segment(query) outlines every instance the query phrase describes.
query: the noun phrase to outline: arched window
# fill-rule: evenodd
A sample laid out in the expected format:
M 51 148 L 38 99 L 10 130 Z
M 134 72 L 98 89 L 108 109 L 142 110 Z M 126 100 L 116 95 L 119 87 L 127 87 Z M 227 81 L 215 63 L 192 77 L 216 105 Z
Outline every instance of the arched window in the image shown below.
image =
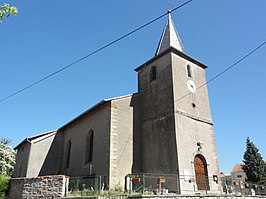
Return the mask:
M 194 162 L 195 174 L 196 182 L 198 190 L 210 190 L 209 185 L 208 173 L 206 161 L 203 155 L 197 154 L 194 158 Z
M 191 65 L 188 64 L 187 67 L 187 76 L 191 78 L 192 76 L 193 78 L 193 71 Z
M 85 159 L 85 163 L 88 163 L 92 162 L 93 154 L 93 145 L 94 135 L 94 131 L 92 130 L 90 130 L 87 136 L 86 141 L 86 148 Z
M 150 77 L 151 81 L 155 80 L 157 77 L 156 67 L 154 65 L 151 69 L 150 73 Z
M 69 139 L 66 145 L 66 157 L 65 155 L 66 159 L 64 160 L 66 160 L 65 164 L 65 168 L 69 168 L 70 162 L 71 148 L 71 142 Z

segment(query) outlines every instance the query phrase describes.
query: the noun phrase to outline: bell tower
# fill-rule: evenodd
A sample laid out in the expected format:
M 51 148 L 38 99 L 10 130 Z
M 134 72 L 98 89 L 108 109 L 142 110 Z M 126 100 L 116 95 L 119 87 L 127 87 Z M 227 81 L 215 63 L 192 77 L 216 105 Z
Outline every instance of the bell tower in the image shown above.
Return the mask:
M 141 159 L 142 165 L 141 172 L 164 175 L 178 175 L 177 189 L 180 194 L 200 192 L 219 193 L 221 188 L 217 183 L 217 175 L 219 174 L 218 161 L 214 136 L 213 125 L 210 110 L 205 72 L 207 66 L 188 55 L 184 52 L 184 48 L 177 32 L 169 11 L 169 15 L 154 57 L 136 69 L 138 73 L 138 85 L 140 116 L 140 131 Z

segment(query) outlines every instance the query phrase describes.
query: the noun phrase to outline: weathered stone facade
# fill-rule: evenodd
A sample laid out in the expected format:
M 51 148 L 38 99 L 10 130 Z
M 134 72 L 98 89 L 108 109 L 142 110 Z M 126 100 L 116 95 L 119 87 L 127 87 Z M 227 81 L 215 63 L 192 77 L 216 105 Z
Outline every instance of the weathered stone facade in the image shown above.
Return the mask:
M 26 199 L 45 198 L 60 198 L 65 196 L 66 194 L 67 189 L 68 185 L 68 178 L 65 176 L 61 175 L 57 175 L 55 176 L 46 176 L 34 178 L 12 178 L 10 182 L 10 187 L 9 189 L 7 198 L 10 199 Z
M 186 194 L 197 193 L 201 194 L 206 192 L 219 194 L 222 190 L 217 177 L 219 173 L 218 160 L 215 143 L 213 125 L 209 103 L 205 72 L 207 66 L 193 58 L 185 53 L 180 39 L 175 29 L 170 14 L 168 19 L 155 56 L 134 70 L 138 73 L 138 93 L 103 100 L 61 127 L 56 132 L 35 136 L 22 142 L 18 147 L 17 163 L 13 177 L 28 177 L 46 175 L 62 174 L 72 177 L 91 177 L 100 176 L 99 186 L 108 189 L 119 186 L 126 189 L 136 188 L 129 185 L 132 179 L 128 179 L 128 174 L 139 175 L 150 174 L 157 177 L 150 180 L 150 190 L 159 188 L 158 176 L 178 176 L 176 181 L 167 181 L 163 186 L 171 193 Z

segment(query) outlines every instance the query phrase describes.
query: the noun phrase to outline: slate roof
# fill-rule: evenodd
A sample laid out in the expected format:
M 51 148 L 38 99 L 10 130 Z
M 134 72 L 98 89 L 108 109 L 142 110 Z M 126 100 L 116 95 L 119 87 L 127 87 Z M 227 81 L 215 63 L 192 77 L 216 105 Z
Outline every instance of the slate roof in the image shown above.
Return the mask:
M 156 51 L 155 56 L 156 56 L 167 49 L 171 47 L 173 47 L 178 50 L 182 52 L 184 52 L 184 49 L 181 41 L 177 32 L 173 21 L 171 17 L 170 11 L 168 11 L 168 19 L 165 26 L 164 30 L 161 36 L 159 44 Z

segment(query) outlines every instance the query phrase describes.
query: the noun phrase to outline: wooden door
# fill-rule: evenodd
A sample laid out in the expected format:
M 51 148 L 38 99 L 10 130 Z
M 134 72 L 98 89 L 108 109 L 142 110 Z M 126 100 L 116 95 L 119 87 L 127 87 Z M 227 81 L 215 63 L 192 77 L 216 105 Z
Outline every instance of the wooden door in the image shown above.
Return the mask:
M 195 173 L 196 182 L 198 190 L 209 190 L 209 183 L 208 178 L 207 167 L 206 162 L 203 156 L 200 155 L 196 155 L 194 159 L 194 163 Z

